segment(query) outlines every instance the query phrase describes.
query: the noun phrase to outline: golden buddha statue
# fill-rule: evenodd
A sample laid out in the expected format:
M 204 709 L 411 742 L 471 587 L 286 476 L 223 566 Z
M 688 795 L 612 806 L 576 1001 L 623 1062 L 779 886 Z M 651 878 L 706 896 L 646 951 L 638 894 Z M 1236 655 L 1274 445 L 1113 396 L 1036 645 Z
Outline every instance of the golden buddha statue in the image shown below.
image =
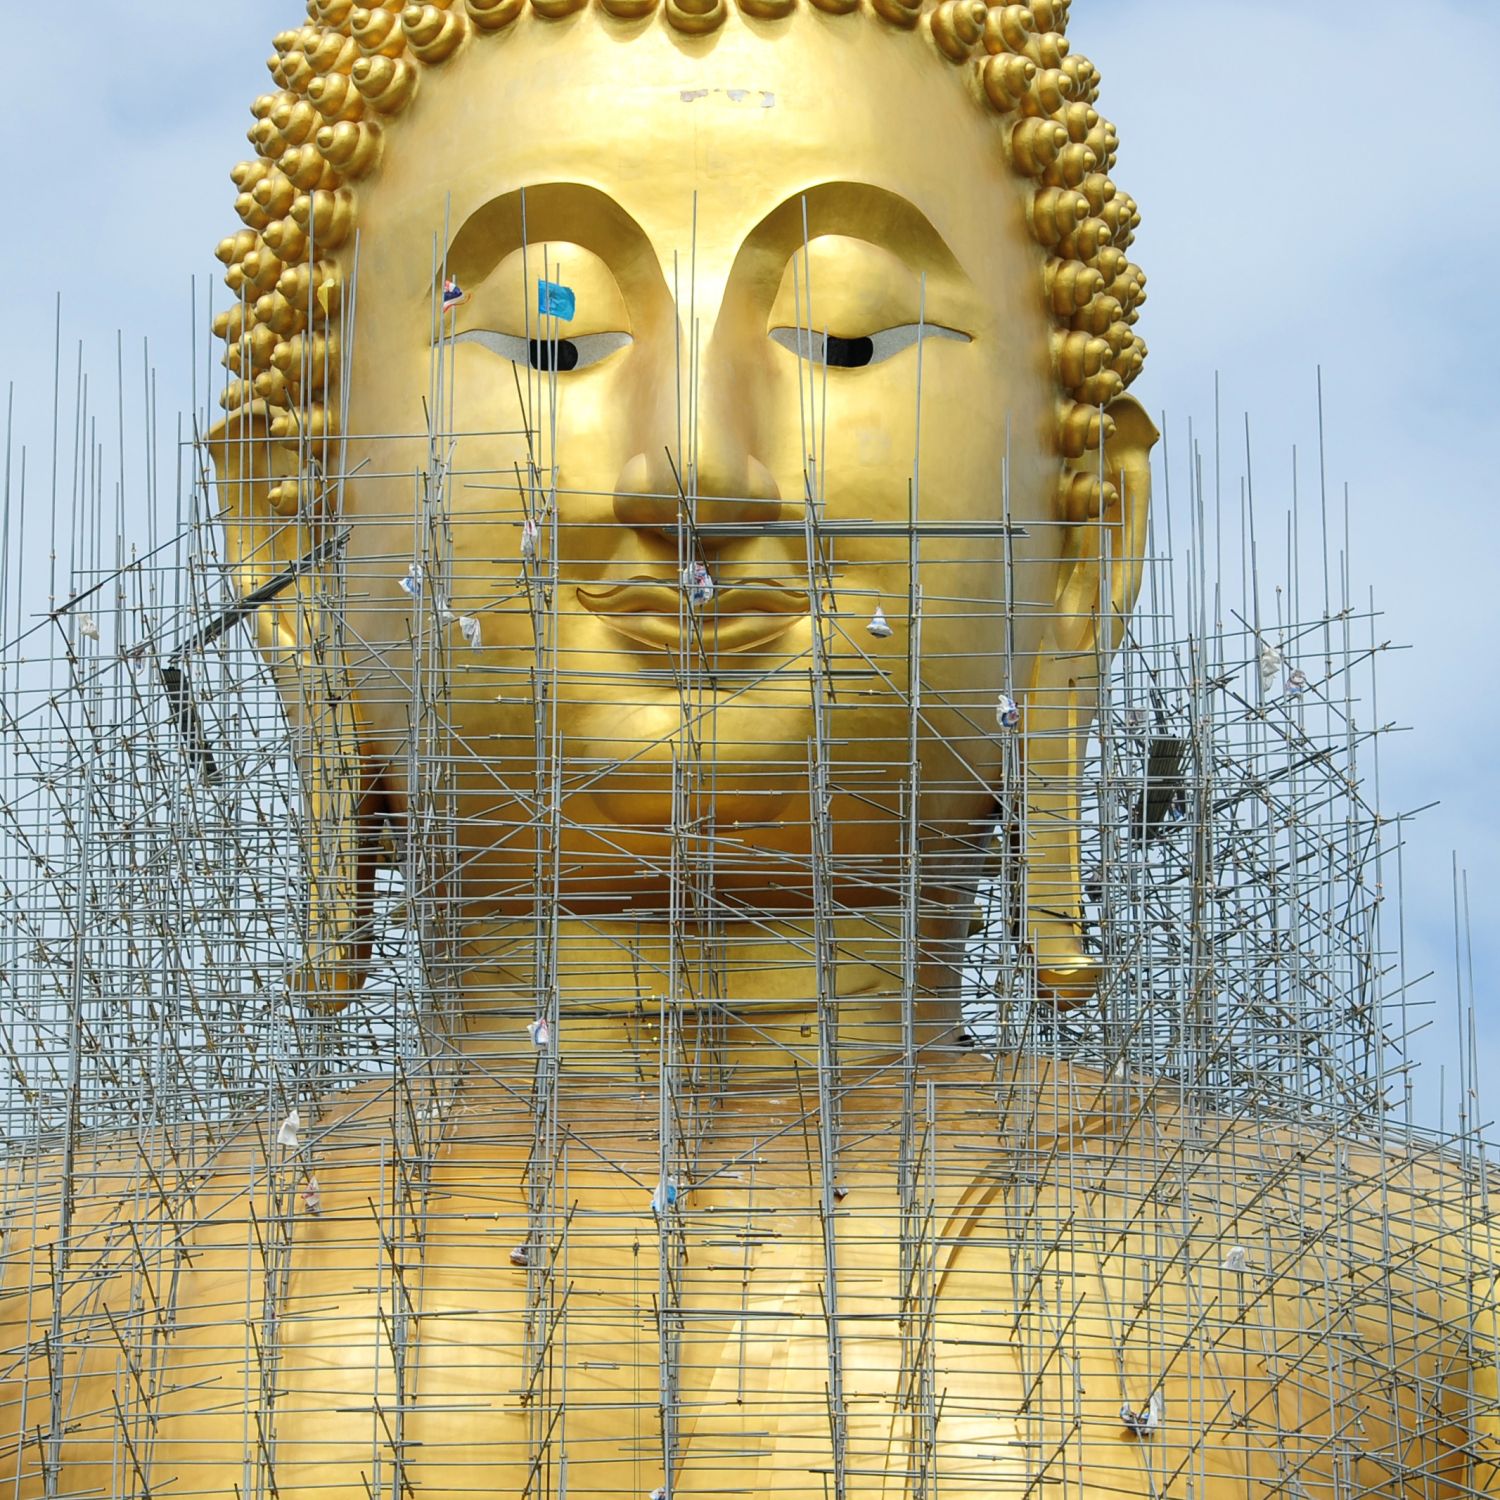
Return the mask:
M 16 1495 L 876 1495 L 1431 1496 L 1490 1493 L 1497 1483 L 1494 1301 L 1465 1179 L 1439 1153 L 1304 1122 L 1214 1114 L 1185 1086 L 964 1043 L 956 978 L 976 892 L 1005 866 L 1034 989 L 1062 1008 L 1090 1004 L 1099 977 L 1080 911 L 1078 769 L 1101 683 L 1140 584 L 1155 429 L 1124 389 L 1142 366 L 1131 201 L 1113 187 L 1114 131 L 1096 112 L 1096 71 L 1067 46 L 1065 0 L 529 0 L 373 5 L 311 0 L 308 26 L 280 37 L 237 183 L 243 231 L 220 247 L 236 302 L 218 321 L 232 378 L 211 447 L 233 568 L 245 593 L 298 570 L 256 616 L 299 746 L 311 888 L 306 963 L 289 1000 L 306 1028 L 362 1003 L 382 861 L 399 867 L 425 973 L 400 1078 L 295 1100 L 227 1134 L 69 1140 L 59 1168 L 13 1166 L 6 1191 L 4 1480 Z M 1025 814 L 996 844 L 997 797 Z

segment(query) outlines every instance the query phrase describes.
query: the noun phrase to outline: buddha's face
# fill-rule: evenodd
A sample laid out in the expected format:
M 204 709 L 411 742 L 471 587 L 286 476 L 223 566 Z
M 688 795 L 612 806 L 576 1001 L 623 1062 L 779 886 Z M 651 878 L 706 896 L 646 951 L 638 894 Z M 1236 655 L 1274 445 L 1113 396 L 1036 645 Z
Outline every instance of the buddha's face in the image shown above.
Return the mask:
M 348 415 L 350 640 L 367 747 L 392 802 L 406 798 L 413 661 L 446 662 L 448 699 L 432 712 L 452 730 L 470 893 L 493 904 L 532 887 L 535 795 L 546 788 L 554 727 L 561 750 L 566 900 L 573 910 L 663 905 L 673 821 L 711 818 L 719 889 L 791 901 L 808 882 L 811 763 L 821 721 L 840 863 L 862 854 L 872 900 L 895 888 L 907 760 L 909 662 L 921 657 L 918 748 L 924 840 L 945 849 L 982 830 L 1005 760 L 994 705 L 1027 676 L 1053 594 L 1060 543 L 1042 262 L 994 121 L 923 38 L 807 10 L 768 26 L 735 17 L 712 39 L 686 40 L 657 23 L 607 27 L 587 14 L 467 49 L 398 124 L 379 177 L 361 191 L 361 249 Z M 402 586 L 422 526 L 429 412 L 448 468 L 419 605 Z M 917 567 L 906 535 L 839 533 L 838 522 L 906 523 L 986 523 L 986 535 L 923 535 Z M 574 291 L 576 315 L 539 327 L 536 283 L 543 275 Z M 805 529 L 809 497 L 831 534 L 810 573 Z M 684 567 L 704 564 L 714 597 L 694 604 L 679 585 Z M 433 312 L 445 265 L 467 297 L 452 313 Z M 522 574 L 527 511 L 541 533 Z M 894 629 L 885 637 L 867 629 L 878 607 Z

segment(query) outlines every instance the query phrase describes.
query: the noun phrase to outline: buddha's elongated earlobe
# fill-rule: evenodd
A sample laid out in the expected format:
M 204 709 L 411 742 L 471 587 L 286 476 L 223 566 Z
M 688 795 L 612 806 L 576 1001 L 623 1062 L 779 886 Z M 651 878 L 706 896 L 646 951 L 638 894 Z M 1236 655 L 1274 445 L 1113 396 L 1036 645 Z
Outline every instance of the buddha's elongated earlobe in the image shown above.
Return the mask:
M 298 757 L 302 782 L 308 878 L 307 928 L 303 938 L 304 962 L 293 980 L 293 992 L 313 1011 L 332 1012 L 342 1009 L 364 981 L 370 961 L 375 873 L 382 859 L 383 800 L 360 752 L 351 700 L 346 693 L 339 701 L 317 704 L 318 723 L 300 725 L 305 746 Z
M 1027 933 L 1037 962 L 1040 985 L 1065 1009 L 1091 998 L 1099 978 L 1099 962 L 1084 951 L 1082 940 L 1078 786 L 1089 729 L 1098 711 L 1101 684 L 1138 594 L 1142 575 L 1151 483 L 1150 453 L 1159 435 L 1139 402 L 1120 396 L 1106 410 L 1103 461 L 1063 470 L 1056 513 L 1064 525 L 1053 612 L 1026 696 L 1024 717 L 1028 820 L 1024 847 L 1027 875 Z
M 299 939 L 305 958 L 292 981 L 293 989 L 316 1009 L 339 1010 L 362 982 L 370 952 L 369 919 L 384 808 L 378 781 L 366 753 L 355 701 L 347 684 L 337 550 L 323 545 L 332 540 L 328 496 L 315 477 L 326 471 L 320 443 L 309 441 L 300 459 L 274 438 L 266 413 L 259 405 L 240 409 L 215 427 L 209 438 L 229 562 L 242 597 L 296 567 L 298 577 L 254 613 L 253 622 L 258 645 L 271 670 L 290 725 L 302 796 L 302 840 L 308 883 L 306 929 Z

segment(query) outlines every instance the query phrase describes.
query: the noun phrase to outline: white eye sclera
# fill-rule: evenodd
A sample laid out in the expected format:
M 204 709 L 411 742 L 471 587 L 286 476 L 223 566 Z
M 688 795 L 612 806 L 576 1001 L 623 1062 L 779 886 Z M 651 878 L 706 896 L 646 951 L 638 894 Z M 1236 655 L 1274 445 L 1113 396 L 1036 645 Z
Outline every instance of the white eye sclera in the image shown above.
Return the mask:
M 538 338 L 531 339 L 484 329 L 472 329 L 453 334 L 453 343 L 473 342 L 516 364 L 524 364 L 535 370 L 564 372 L 587 368 L 633 342 L 630 334 L 620 331 L 548 339 Z
M 846 338 L 793 327 L 772 328 L 769 336 L 776 343 L 814 364 L 838 368 L 856 368 L 879 363 L 917 343 L 919 338 L 937 338 L 967 342 L 971 342 L 971 335 L 941 325 L 912 323 L 879 330 L 869 335 Z

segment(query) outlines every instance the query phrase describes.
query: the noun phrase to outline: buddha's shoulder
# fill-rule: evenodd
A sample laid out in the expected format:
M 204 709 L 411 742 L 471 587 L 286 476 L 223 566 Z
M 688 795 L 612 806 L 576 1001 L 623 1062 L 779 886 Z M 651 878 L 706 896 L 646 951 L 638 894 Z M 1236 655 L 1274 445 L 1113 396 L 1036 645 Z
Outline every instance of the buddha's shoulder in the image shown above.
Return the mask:
M 1044 1057 L 960 1055 L 930 1071 L 933 1101 L 925 1106 L 937 1133 L 937 1150 L 947 1148 L 957 1175 L 972 1177 L 971 1195 L 992 1186 L 1023 1196 L 1064 1192 L 1093 1200 L 1132 1200 L 1181 1209 L 1208 1206 L 1216 1222 L 1238 1211 L 1297 1226 L 1310 1239 L 1329 1223 L 1378 1226 L 1380 1235 L 1408 1243 L 1431 1242 L 1433 1224 L 1460 1226 L 1477 1222 L 1500 1182 L 1478 1164 L 1412 1130 L 1309 1113 L 1297 1118 L 1247 1107 L 1233 1111 L 1200 1109 L 1180 1084 L 1119 1069 L 1109 1072 Z
M 479 1166 L 519 1179 L 532 1136 L 523 1111 L 510 1104 L 504 1119 L 492 1119 L 474 1102 L 462 1098 L 419 1104 L 384 1079 L 354 1089 L 332 1092 L 292 1113 L 291 1109 L 252 1111 L 222 1121 L 149 1124 L 135 1129 L 82 1130 L 70 1144 L 57 1133 L 15 1145 L 0 1162 L 0 1255 L 9 1261 L 56 1242 L 65 1230 L 72 1255 L 147 1231 L 189 1242 L 288 1212 L 316 1214 L 325 1202 L 386 1202 L 403 1163 L 420 1158 L 458 1176 Z

